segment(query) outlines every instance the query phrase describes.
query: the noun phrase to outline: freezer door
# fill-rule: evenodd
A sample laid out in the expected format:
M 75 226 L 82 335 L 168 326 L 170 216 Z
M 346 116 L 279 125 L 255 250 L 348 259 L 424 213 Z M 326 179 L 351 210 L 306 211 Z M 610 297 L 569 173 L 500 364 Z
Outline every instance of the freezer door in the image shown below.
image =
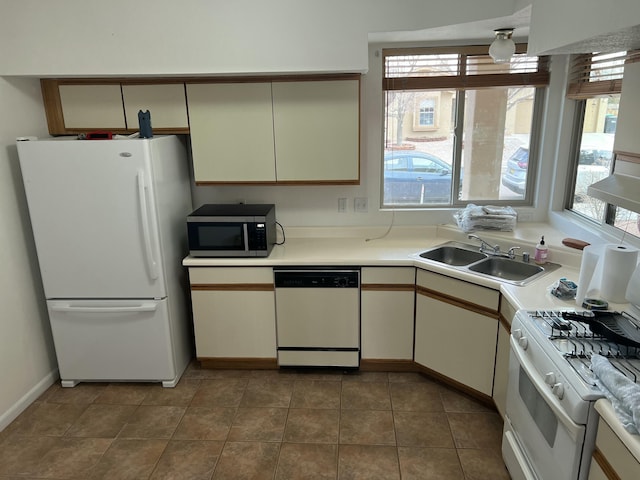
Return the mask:
M 64 385 L 72 385 L 79 381 L 163 381 L 172 380 L 176 377 L 166 300 L 120 301 L 47 301 L 60 375 Z
M 48 141 L 18 142 L 20 162 L 46 298 L 161 298 L 167 295 L 161 262 L 154 194 L 150 165 L 149 140 L 78 141 L 50 140 Z

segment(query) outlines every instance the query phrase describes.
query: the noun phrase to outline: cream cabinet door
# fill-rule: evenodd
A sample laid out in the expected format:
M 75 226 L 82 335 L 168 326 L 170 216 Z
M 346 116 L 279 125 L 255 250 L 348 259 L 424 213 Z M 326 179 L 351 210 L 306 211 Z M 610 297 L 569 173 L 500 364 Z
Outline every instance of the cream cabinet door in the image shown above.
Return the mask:
M 122 90 L 127 128 L 134 129 L 139 128 L 138 111 L 150 111 L 152 129 L 163 129 L 167 128 L 176 129 L 188 129 L 188 122 L 184 83 L 175 84 L 133 85 L 122 85 Z
M 273 116 L 274 120 L 277 178 L 278 182 L 295 181 L 359 181 L 359 80 L 283 82 L 273 82 Z
M 276 181 L 271 90 L 271 83 L 222 83 L 220 84 L 187 84 L 187 95 L 194 173 L 196 183 L 214 183 L 237 182 L 241 183 L 262 182 L 272 182 Z
M 126 128 L 120 84 L 79 85 L 69 84 L 59 85 L 60 100 L 64 119 L 64 127 L 70 129 L 99 130 L 122 129 Z
M 623 83 L 618 116 L 614 141 L 614 150 L 621 152 L 640 154 L 640 137 L 638 134 L 638 126 L 640 123 L 640 62 L 625 64 Z
M 492 396 L 492 391 L 498 322 L 494 319 L 472 311 L 457 307 L 446 302 L 418 293 L 416 301 L 415 362 L 487 395 Z
M 363 267 L 362 271 L 361 294 L 361 359 L 380 359 L 413 360 L 414 303 L 415 291 L 415 269 L 411 267 Z
M 197 359 L 215 359 L 225 358 L 240 359 L 263 358 L 275 359 L 277 354 L 276 349 L 275 300 L 272 268 L 213 267 L 209 268 L 189 268 L 196 351 Z

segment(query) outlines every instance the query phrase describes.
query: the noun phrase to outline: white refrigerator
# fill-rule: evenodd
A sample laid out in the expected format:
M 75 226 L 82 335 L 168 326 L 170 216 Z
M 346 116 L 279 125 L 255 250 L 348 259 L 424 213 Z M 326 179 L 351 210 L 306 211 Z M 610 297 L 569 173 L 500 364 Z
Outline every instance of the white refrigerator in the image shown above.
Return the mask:
M 176 135 L 148 139 L 78 140 L 70 137 L 16 142 L 48 310 L 62 386 L 71 387 L 82 381 L 156 381 L 167 387 L 175 386 L 192 357 L 192 337 L 186 297 L 186 277 L 180 261 L 188 252 L 186 240 L 186 217 L 192 210 L 188 161 L 185 146 Z

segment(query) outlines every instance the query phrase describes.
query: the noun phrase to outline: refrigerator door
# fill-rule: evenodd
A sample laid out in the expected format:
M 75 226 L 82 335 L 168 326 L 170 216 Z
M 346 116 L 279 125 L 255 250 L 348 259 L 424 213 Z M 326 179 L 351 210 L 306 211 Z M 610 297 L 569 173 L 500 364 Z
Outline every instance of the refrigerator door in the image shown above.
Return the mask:
M 149 140 L 115 140 L 87 141 L 55 140 L 18 142 L 20 162 L 46 298 L 161 298 L 167 295 L 160 254 L 153 184 L 150 165 Z
M 172 350 L 167 304 L 165 300 L 68 301 L 60 300 L 47 302 L 62 386 L 73 386 L 80 381 L 165 381 L 171 383 L 177 375 Z

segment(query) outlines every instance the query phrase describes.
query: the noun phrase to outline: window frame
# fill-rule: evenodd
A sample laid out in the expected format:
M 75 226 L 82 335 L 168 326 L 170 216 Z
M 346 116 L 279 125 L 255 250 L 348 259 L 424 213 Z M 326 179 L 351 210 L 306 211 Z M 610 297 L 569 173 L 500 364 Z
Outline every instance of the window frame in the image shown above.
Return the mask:
M 570 155 L 564 199 L 564 209 L 588 223 L 595 226 L 611 228 L 623 232 L 620 228 L 614 225 L 618 211 L 618 206 L 605 202 L 602 216 L 598 219 L 584 214 L 574 208 L 578 171 L 580 159 L 580 149 L 583 133 L 587 102 L 592 99 L 604 96 L 621 94 L 623 78 L 618 76 L 608 76 L 602 81 L 590 81 L 590 75 L 591 69 L 600 71 L 604 70 L 602 65 L 605 60 L 597 60 L 599 53 L 595 52 L 584 54 L 578 54 L 571 57 L 570 70 L 567 88 L 567 99 L 575 102 L 575 107 L 572 128 Z M 603 56 L 612 55 L 625 65 L 632 62 L 640 61 L 640 50 L 622 52 L 615 52 L 611 54 L 602 54 Z M 609 175 L 614 171 L 616 160 L 616 152 L 612 150 L 612 159 L 609 169 Z
M 478 74 L 467 73 L 466 69 L 469 64 L 473 65 L 473 57 L 477 57 L 480 64 L 487 55 L 488 46 L 467 46 L 463 47 L 427 47 L 387 48 L 382 50 L 382 82 L 383 102 L 387 102 L 388 91 L 393 90 L 400 92 L 414 91 L 424 93 L 430 91 L 434 92 L 435 110 L 439 109 L 439 93 L 446 90 L 456 90 L 454 106 L 455 117 L 453 135 L 454 142 L 451 168 L 452 172 L 452 189 L 450 202 L 437 204 L 385 204 L 384 158 L 381 159 L 380 192 L 380 203 L 382 208 L 425 209 L 463 207 L 470 203 L 524 206 L 532 206 L 535 199 L 534 187 L 537 185 L 539 145 L 545 108 L 546 91 L 549 84 L 549 57 L 541 56 L 536 59 L 536 71 L 531 72 Z M 529 138 L 529 163 L 527 169 L 526 191 L 522 199 L 490 200 L 460 200 L 462 149 L 464 126 L 465 91 L 484 88 L 501 87 L 511 88 L 520 86 L 534 89 L 534 94 L 531 127 Z M 464 73 L 443 77 L 387 76 L 387 58 L 395 56 L 412 56 L 421 55 L 440 55 L 457 54 L 458 69 Z M 527 44 L 517 44 L 516 54 L 526 54 Z M 419 130 L 426 131 L 437 128 L 437 116 L 434 114 L 434 127 L 419 126 Z M 387 105 L 383 107 L 386 126 L 387 120 Z M 418 106 L 414 105 L 414 126 Z M 382 140 L 386 144 L 386 134 Z

